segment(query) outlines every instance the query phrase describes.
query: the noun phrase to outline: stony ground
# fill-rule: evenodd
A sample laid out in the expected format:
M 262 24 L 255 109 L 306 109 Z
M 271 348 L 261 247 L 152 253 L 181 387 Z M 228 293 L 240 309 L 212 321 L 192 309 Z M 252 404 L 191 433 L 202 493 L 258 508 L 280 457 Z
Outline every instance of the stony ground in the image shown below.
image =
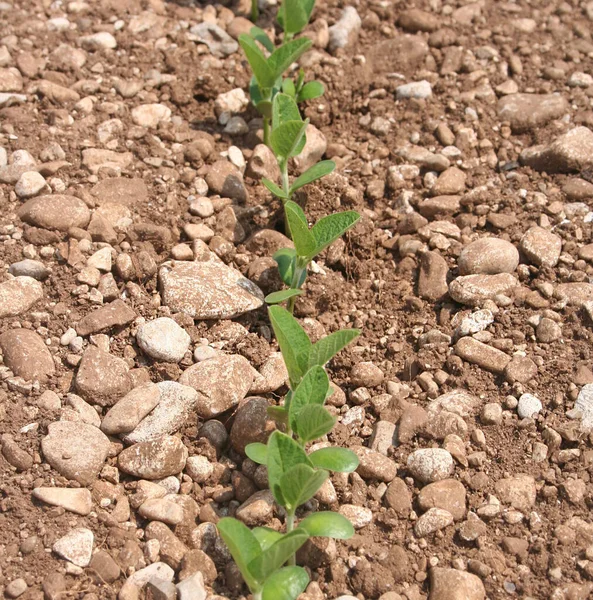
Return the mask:
M 295 312 L 314 339 L 346 326 L 362 327 L 362 337 L 328 366 L 336 389 L 329 403 L 339 422 L 328 441 L 355 449 L 362 464 L 351 476 L 334 476 L 306 509 L 337 509 L 352 520 L 358 533 L 347 542 L 312 541 L 298 557 L 313 579 L 302 600 L 472 600 L 518 598 L 585 600 L 593 591 L 593 364 L 593 2 L 565 1 L 364 0 L 351 6 L 319 0 L 309 33 L 316 45 L 301 61 L 308 74 L 324 82 L 327 95 L 304 109 L 311 121 L 307 146 L 292 168 L 295 175 L 323 156 L 337 161 L 336 173 L 298 196 L 311 221 L 343 207 L 361 211 L 362 222 L 316 261 Z M 263 176 L 278 178 L 277 166 L 261 141 L 261 124 L 246 97 L 249 73 L 235 39 L 250 27 L 246 6 L 157 0 L 0 0 L 0 476 L 0 590 L 8 599 L 246 599 L 246 590 L 213 524 L 230 513 L 250 525 L 282 526 L 282 517 L 266 487 L 266 471 L 244 457 L 244 446 L 270 434 L 265 408 L 284 397 L 286 373 L 267 319 L 262 295 L 281 287 L 271 255 L 286 244 L 279 205 L 257 181 Z M 274 6 L 264 6 L 260 24 L 274 33 Z

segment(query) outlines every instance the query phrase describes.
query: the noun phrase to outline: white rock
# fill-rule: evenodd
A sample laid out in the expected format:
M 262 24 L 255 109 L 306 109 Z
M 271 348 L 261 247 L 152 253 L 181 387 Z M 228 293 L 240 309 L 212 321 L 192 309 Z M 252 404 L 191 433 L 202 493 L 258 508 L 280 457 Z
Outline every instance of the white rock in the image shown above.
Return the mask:
M 33 497 L 47 504 L 64 508 L 64 509 L 84 516 L 90 514 L 92 507 L 92 501 L 91 492 L 85 488 L 68 488 L 46 487 L 42 487 L 33 489 Z
M 339 20 L 329 28 L 329 50 L 333 51 L 339 48 L 343 48 L 353 43 L 358 36 L 362 23 L 357 11 L 353 6 L 347 6 L 343 11 Z
M 452 455 L 447 450 L 440 448 L 428 448 L 414 451 L 409 456 L 407 462 L 407 469 L 413 477 L 424 483 L 430 483 L 448 478 L 454 470 L 454 463 Z
M 207 457 L 200 455 L 192 456 L 187 459 L 185 470 L 192 480 L 199 484 L 205 483 L 214 472 L 214 465 L 209 461 Z
M 81 46 L 86 50 L 93 51 L 108 49 L 115 49 L 117 46 L 117 42 L 113 35 L 107 32 L 100 32 L 82 37 L 80 39 Z
M 107 246 L 102 248 L 96 252 L 87 259 L 87 266 L 96 268 L 100 271 L 106 272 L 110 272 L 112 267 L 112 248 Z
M 141 349 L 148 355 L 157 360 L 166 362 L 177 363 L 182 360 L 190 345 L 191 339 L 188 333 L 172 319 L 167 317 L 161 317 L 140 326 L 136 336 L 137 341 Z
M 35 171 L 29 171 L 24 173 L 23 173 L 17 182 L 15 188 L 15 192 L 19 198 L 23 199 L 32 197 L 40 193 L 47 185 L 45 178 L 39 173 Z
M 396 87 L 396 99 L 408 99 L 410 98 L 421 99 L 429 98 L 432 94 L 432 89 L 430 84 L 427 80 L 422 80 L 417 82 L 413 82 Z
M 587 88 L 593 85 L 593 76 L 587 73 L 581 72 L 573 72 L 568 81 L 568 85 L 572 87 L 576 87 Z
M 355 529 L 360 529 L 371 523 L 373 519 L 372 511 L 368 508 L 349 504 L 342 504 L 339 509 L 339 513 L 350 521 Z
M 140 126 L 152 129 L 157 127 L 161 123 L 169 122 L 171 119 L 171 109 L 164 105 L 154 103 L 156 104 L 147 104 L 139 106 L 133 109 L 131 114 L 133 122 Z
M 463 318 L 461 322 L 455 331 L 455 333 L 458 337 L 471 335 L 485 329 L 494 322 L 494 317 L 492 312 L 487 309 L 479 310 L 474 312 L 467 317 Z
M 183 508 L 179 505 L 165 498 L 153 498 L 147 500 L 140 505 L 138 511 L 141 516 L 151 521 L 160 521 L 172 525 L 176 525 L 182 522 L 184 513 Z
M 453 515 L 449 512 L 443 509 L 437 508 L 430 508 L 428 511 L 419 517 L 414 526 L 414 531 L 417 537 L 425 537 L 438 531 L 452 524 L 454 520 Z
M 140 592 L 148 582 L 152 578 L 168 581 L 173 581 L 175 571 L 169 566 L 162 562 L 156 562 L 133 573 L 125 582 L 120 591 L 118 596 L 119 600 L 138 600 Z
M 223 113 L 230 114 L 234 114 L 243 112 L 249 104 L 249 100 L 245 92 L 242 88 L 236 88 L 227 92 L 219 94 L 215 101 L 215 105 L 214 106 L 216 114 L 220 117 Z
M 541 401 L 537 397 L 529 393 L 525 393 L 520 396 L 517 408 L 518 414 L 520 418 L 534 418 L 541 411 L 543 407 Z
M 585 431 L 589 431 L 593 429 L 593 384 L 587 384 L 582 387 L 579 393 L 573 409 L 574 411 L 579 413 L 581 420 L 581 430 Z
M 197 572 L 183 580 L 176 586 L 179 600 L 206 600 L 208 594 L 204 584 L 203 574 L 198 570 Z
M 67 534 L 55 542 L 52 548 L 55 553 L 77 566 L 84 568 L 87 567 L 91 559 L 94 540 L 94 536 L 91 530 L 80 527 L 72 530 Z

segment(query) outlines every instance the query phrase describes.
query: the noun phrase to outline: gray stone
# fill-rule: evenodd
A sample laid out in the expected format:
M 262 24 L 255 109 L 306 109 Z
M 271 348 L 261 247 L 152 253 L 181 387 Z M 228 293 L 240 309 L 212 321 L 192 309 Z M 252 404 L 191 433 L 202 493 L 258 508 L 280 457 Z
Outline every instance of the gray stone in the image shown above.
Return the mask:
M 580 414 L 581 424 L 581 430 L 586 431 L 593 430 L 593 384 L 589 383 L 582 387 L 578 395 L 573 409 Z
M 497 107 L 499 120 L 509 122 L 513 131 L 518 133 L 542 127 L 551 120 L 562 117 L 568 110 L 568 102 L 561 94 L 536 94 L 519 93 L 508 95 L 500 99 Z
M 189 334 L 172 319 L 167 317 L 161 317 L 141 325 L 138 329 L 136 336 L 137 341 L 141 349 L 148 355 L 156 360 L 174 363 L 178 363 L 183 358 L 189 347 L 191 340 Z
M 356 9 L 352 6 L 347 6 L 343 11 L 339 20 L 329 28 L 329 47 L 330 51 L 334 51 L 339 48 L 344 48 L 354 43 L 358 37 L 359 32 L 361 28 L 362 22 Z
M 208 594 L 204 582 L 204 578 L 201 572 L 197 571 L 196 573 L 177 584 L 178 600 L 206 600 Z
M 94 540 L 94 536 L 92 531 L 88 529 L 80 527 L 72 530 L 67 534 L 56 541 L 52 547 L 52 550 L 61 557 L 79 567 L 87 567 L 91 559 Z
M 118 600 L 138 600 L 140 597 L 140 593 L 151 579 L 158 579 L 166 581 L 173 581 L 175 573 L 170 566 L 163 562 L 156 562 L 146 567 L 140 569 L 134 572 L 124 583 L 118 595 Z
M 454 470 L 454 463 L 452 455 L 448 451 L 441 448 L 428 448 L 417 450 L 411 453 L 407 460 L 407 469 L 414 478 L 424 483 L 430 483 L 448 478 Z
M 40 261 L 29 259 L 25 259 L 11 264 L 9 268 L 9 273 L 16 277 L 25 276 L 33 278 L 39 281 L 45 280 L 49 274 L 48 268 Z
M 35 305 L 43 296 L 43 288 L 41 283 L 31 277 L 25 276 L 19 276 L 12 279 L 8 280 L 0 284 L 0 318 L 17 316 L 27 311 Z
M 528 393 L 524 393 L 519 398 L 517 409 L 518 414 L 520 418 L 532 418 L 536 417 L 543 407 L 541 401 L 535 396 Z
M 207 22 L 202 22 L 190 28 L 191 39 L 198 42 L 206 44 L 213 55 L 220 58 L 223 58 L 232 54 L 238 50 L 239 46 L 237 42 L 221 28 L 213 23 Z
M 540 227 L 536 226 L 529 229 L 522 238 L 520 244 L 521 251 L 530 262 L 538 266 L 549 267 L 554 267 L 558 262 L 562 248 L 562 237 Z
M 161 393 L 158 385 L 151 382 L 148 382 L 135 388 L 128 393 L 111 408 L 104 417 L 101 424 L 101 429 L 106 433 L 110 435 L 115 435 L 128 432 L 133 431 L 144 418 L 158 405 L 161 398 Z
M 118 457 L 118 467 L 126 473 L 142 479 L 157 480 L 180 473 L 184 469 L 188 454 L 188 450 L 179 438 L 171 436 L 164 436 L 153 441 L 138 443 L 122 451 Z

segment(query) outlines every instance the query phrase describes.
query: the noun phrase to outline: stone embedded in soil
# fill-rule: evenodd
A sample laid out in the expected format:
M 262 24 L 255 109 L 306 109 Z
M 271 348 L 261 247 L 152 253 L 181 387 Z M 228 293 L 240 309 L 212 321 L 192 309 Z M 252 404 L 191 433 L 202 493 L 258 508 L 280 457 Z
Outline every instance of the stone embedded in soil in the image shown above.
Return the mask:
M 446 261 L 438 252 L 432 251 L 422 253 L 420 261 L 418 280 L 418 296 L 427 300 L 436 301 L 441 299 L 448 293 L 448 285 L 447 280 L 449 269 Z
M 519 398 L 517 409 L 518 414 L 520 418 L 535 418 L 542 409 L 543 406 L 540 400 L 535 396 L 528 393 L 524 393 Z
M 507 272 L 494 275 L 485 275 L 481 274 L 464 276 L 458 277 L 449 284 L 449 294 L 456 301 L 462 304 L 472 306 L 478 306 L 486 300 L 491 300 L 499 295 L 510 295 L 519 284 L 516 278 Z
M 157 384 L 149 382 L 137 387 L 130 391 L 109 410 L 103 418 L 101 428 L 106 434 L 113 435 L 130 432 L 134 430 L 138 425 L 159 403 L 161 397 L 161 393 Z
M 191 27 L 189 31 L 192 40 L 205 44 L 213 55 L 220 58 L 223 58 L 236 52 L 239 47 L 238 43 L 223 29 L 214 23 L 208 22 L 203 22 Z
M 553 267 L 557 265 L 562 249 L 562 237 L 540 227 L 536 226 L 529 229 L 522 238 L 520 244 L 521 251 L 532 264 L 545 267 Z
M 20 447 L 9 434 L 4 434 L 2 437 L 2 455 L 8 463 L 17 469 L 17 471 L 28 471 L 33 465 L 33 459 L 30 454 Z
M 92 508 L 92 499 L 91 492 L 85 488 L 78 488 L 41 487 L 33 489 L 32 493 L 33 497 L 47 504 L 60 507 L 71 512 L 85 516 L 91 512 Z
M 104 206 L 107 204 L 117 204 L 130 207 L 137 204 L 141 205 L 148 201 L 149 197 L 149 192 L 147 187 L 143 180 L 138 178 L 116 177 L 112 177 L 101 181 L 91 188 L 90 192 L 99 206 Z
M 5 595 L 9 598 L 18 598 L 27 591 L 28 587 L 26 582 L 23 578 L 19 578 L 12 581 L 5 587 L 4 591 Z
M 126 442 L 131 443 L 144 442 L 156 439 L 164 435 L 172 434 L 181 429 L 195 409 L 199 399 L 199 394 L 192 388 L 173 381 L 164 381 L 157 384 L 160 399 L 155 408 L 129 433 L 124 438 Z
M 118 172 L 125 169 L 131 165 L 134 159 L 132 152 L 117 152 L 105 149 L 87 148 L 82 151 L 82 165 L 86 167 L 91 173 L 96 174 L 102 169 L 109 169 Z
M 275 352 L 270 355 L 260 368 L 258 375 L 255 375 L 254 380 L 249 391 L 250 394 L 262 394 L 274 392 L 287 383 L 288 379 L 288 372 L 283 358 L 281 352 Z
M 156 360 L 174 363 L 179 363 L 189 348 L 191 340 L 189 334 L 172 319 L 167 317 L 161 317 L 143 324 L 138 329 L 136 337 L 139 346 L 147 355 Z
M 582 306 L 589 302 L 593 302 L 593 284 L 584 282 L 572 282 L 570 283 L 563 283 L 556 286 L 555 295 L 560 298 L 565 298 L 568 304 L 572 306 Z
M 432 96 L 432 88 L 429 82 L 425 80 L 413 82 L 396 87 L 396 99 L 425 99 Z
M 292 160 L 295 169 L 298 174 L 302 174 L 321 160 L 327 149 L 327 141 L 324 134 L 312 124 L 308 124 L 306 131 L 306 142 L 304 147 L 300 154 Z
M 455 353 L 463 359 L 470 363 L 475 364 L 489 371 L 496 373 L 502 373 L 507 365 L 510 361 L 511 357 L 502 351 L 471 337 L 463 337 L 455 344 Z
M 456 195 L 442 195 L 431 198 L 428 198 L 421 201 L 418 206 L 418 209 L 421 215 L 428 219 L 433 220 L 433 219 L 450 217 L 460 212 L 460 196 Z
M 387 505 L 394 510 L 397 515 L 402 518 L 408 518 L 409 515 L 412 508 L 411 495 L 405 482 L 399 478 L 395 478 L 388 486 L 384 497 Z
M 118 595 L 118 600 L 139 600 L 141 591 L 151 579 L 169 581 L 173 581 L 175 573 L 170 566 L 163 562 L 155 562 L 143 568 L 139 569 L 131 574 L 124 583 Z
M 513 476 L 499 480 L 495 484 L 495 492 L 502 503 L 510 505 L 511 507 L 520 511 L 526 513 L 535 505 L 536 497 L 536 489 L 535 480 L 532 476 L 524 474 L 518 474 Z
M 245 174 L 253 179 L 259 180 L 263 177 L 275 181 L 280 180 L 280 171 L 275 157 L 271 149 L 266 144 L 258 144 L 254 149 L 248 162 Z
M 505 240 L 497 238 L 482 238 L 471 243 L 464 248 L 458 260 L 459 275 L 484 274 L 514 273 L 519 263 L 519 253 L 515 246 L 509 242 Z
M 484 586 L 481 579 L 477 576 L 468 572 L 450 568 L 435 568 L 430 569 L 430 592 L 428 600 L 484 600 L 486 594 Z
M 55 373 L 55 365 L 51 354 L 43 339 L 33 331 L 25 329 L 11 329 L 0 335 L 0 348 L 3 354 L 4 364 L 12 370 L 16 376 L 21 377 L 27 381 L 35 380 L 44 382 Z
M 247 394 L 253 381 L 254 373 L 250 363 L 241 355 L 220 355 L 213 358 L 195 364 L 184 371 L 179 379 L 179 383 L 192 387 L 198 392 L 198 399 L 196 409 L 197 415 L 204 419 L 210 419 L 228 410 L 239 403 Z
M 184 579 L 176 586 L 178 598 L 180 600 L 205 600 L 208 596 L 208 592 L 204 584 L 204 576 L 199 570 L 192 575 Z
M 241 505 L 237 509 L 235 517 L 250 527 L 260 526 L 267 524 L 273 516 L 274 508 L 274 498 L 272 494 L 269 490 L 260 490 L 252 495 Z
M 268 417 L 267 410 L 271 403 L 265 398 L 256 397 L 249 398 L 241 404 L 236 413 L 230 433 L 230 438 L 231 444 L 235 451 L 244 454 L 245 446 L 251 443 L 261 442 L 265 444 L 270 434 L 274 431 L 275 427 L 274 422 Z
M 578 126 L 559 137 L 548 146 L 542 145 L 535 146 L 525 149 L 520 156 L 521 163 L 536 170 L 552 173 L 564 173 L 584 171 L 593 167 L 593 131 L 583 126 Z
M 580 427 L 582 431 L 589 431 L 593 429 L 593 383 L 589 383 L 582 387 L 578 395 L 574 406 L 574 410 L 579 413 L 581 422 Z
M 49 275 L 50 271 L 41 261 L 30 259 L 25 259 L 11 264 L 9 268 L 9 273 L 13 275 L 14 277 L 25 276 L 31 277 L 39 281 L 45 280 Z
M 414 8 L 411 8 L 403 11 L 399 16 L 398 21 L 398 25 L 403 29 L 411 33 L 424 32 L 430 33 L 439 29 L 441 25 L 440 19 L 436 15 L 426 11 Z
M 80 421 L 75 422 L 65 421 L 51 423 L 48 427 L 48 434 L 41 440 L 41 450 L 46 461 L 63 476 L 77 481 L 83 485 L 87 485 L 95 479 L 102 468 L 111 448 L 110 440 L 98 428 Z
M 205 484 L 214 471 L 214 465 L 209 461 L 207 457 L 200 455 L 192 456 L 187 459 L 185 470 L 192 480 L 199 484 Z
M 417 537 L 425 537 L 443 529 L 452 524 L 454 520 L 452 514 L 446 510 L 439 508 L 430 508 L 422 515 L 418 519 L 414 525 L 414 532 Z
M 145 528 L 145 535 L 147 540 L 157 540 L 160 545 L 159 555 L 162 560 L 176 570 L 180 567 L 182 559 L 188 551 L 187 546 L 180 540 L 175 535 L 168 526 L 161 522 L 153 521 Z
M 348 504 L 342 504 L 339 509 L 339 513 L 350 521 L 355 529 L 360 529 L 370 524 L 373 520 L 373 513 L 369 508 Z
M 94 540 L 94 535 L 92 531 L 86 528 L 81 527 L 72 530 L 58 540 L 53 544 L 52 549 L 56 554 L 77 566 L 82 568 L 87 567 L 91 559 Z
M 397 476 L 397 465 L 389 458 L 378 452 L 362 446 L 358 446 L 353 448 L 359 459 L 359 465 L 356 472 L 364 479 L 374 479 L 385 482 L 390 482 Z
M 75 421 L 79 420 L 96 427 L 100 427 L 101 419 L 96 410 L 81 398 L 75 394 L 69 393 L 66 397 L 67 408 L 62 411 L 61 420 L 70 420 Z
M 4 282 L 0 284 L 0 318 L 17 316 L 27 311 L 35 305 L 43 296 L 43 287 L 41 283 L 31 277 L 25 276 L 19 276 Z
M 391 73 L 395 72 L 402 73 L 406 75 L 412 75 L 424 60 L 429 51 L 428 44 L 421 36 L 404 34 L 406 35 L 398 35 L 391 39 L 379 43 L 371 47 L 367 54 L 367 59 L 374 73 Z
M 90 344 L 85 351 L 82 357 L 75 380 L 75 385 L 81 397 L 92 404 L 97 404 L 101 406 L 110 406 L 114 404 L 132 389 L 132 381 L 129 374 L 129 367 L 124 360 L 102 351 L 97 347 Z
M 378 386 L 384 381 L 384 374 L 379 367 L 369 361 L 364 361 L 354 365 L 350 372 L 350 380 L 352 384 L 357 387 L 368 387 L 373 388 Z
M 328 46 L 331 51 L 350 46 L 356 42 L 362 23 L 361 19 L 356 9 L 352 6 L 346 6 L 343 10 L 339 20 L 329 28 L 329 40 Z
M 459 389 L 448 392 L 439 396 L 430 402 L 427 408 L 429 413 L 444 411 L 450 412 L 458 415 L 462 417 L 470 417 L 475 413 L 480 403 L 479 399 L 463 390 Z
M 155 498 L 149 499 L 142 503 L 138 509 L 138 513 L 143 517 L 151 521 L 159 521 L 171 525 L 176 525 L 182 522 L 184 513 L 182 507 L 175 503 L 165 498 Z
M 88 225 L 91 215 L 90 211 L 86 204 L 77 197 L 59 194 L 40 196 L 30 199 L 18 209 L 18 217 L 26 223 L 45 229 L 67 231 L 71 228 L 75 227 L 84 229 Z
M 438 508 L 448 511 L 456 521 L 463 519 L 466 512 L 466 493 L 465 486 L 459 481 L 452 479 L 446 479 L 444 480 L 432 483 L 422 488 L 417 498 L 417 503 L 421 510 L 426 511 L 432 508 Z
M 153 441 L 138 443 L 122 451 L 118 457 L 118 467 L 126 473 L 142 479 L 157 480 L 180 473 L 184 469 L 188 454 L 188 450 L 179 438 L 171 436 L 164 436 Z
M 117 299 L 90 312 L 77 323 L 76 328 L 78 335 L 85 336 L 97 333 L 118 327 L 123 327 L 131 323 L 137 316 L 136 312 L 121 299 Z
M 243 180 L 243 176 L 236 166 L 227 160 L 220 160 L 211 165 L 206 175 L 206 181 L 211 192 L 242 202 L 246 201 L 249 195 Z
M 432 483 L 449 477 L 453 471 L 454 467 L 454 463 L 453 458 L 447 450 L 440 448 L 428 448 L 416 450 L 409 455 L 407 461 L 407 468 L 410 474 L 416 479 L 424 483 Z
M 506 381 L 512 384 L 516 383 L 516 382 L 525 384 L 533 380 L 537 376 L 538 370 L 537 365 L 529 357 L 518 355 L 513 355 L 504 370 L 504 377 Z
M 162 123 L 168 123 L 171 119 L 171 109 L 163 104 L 153 103 L 155 104 L 145 104 L 135 107 L 131 112 L 132 121 L 139 126 L 151 129 L 155 129 Z
M 508 121 L 513 131 L 518 133 L 542 127 L 550 121 L 562 117 L 568 110 L 568 103 L 565 97 L 559 94 L 537 94 L 518 93 L 508 95 L 500 99 L 497 106 L 498 116 L 501 121 Z
M 491 324 L 494 322 L 494 317 L 492 311 L 486 309 L 482 310 L 478 310 L 463 318 L 455 330 L 455 336 L 460 337 L 474 334 L 484 330 Z
M 116 562 L 107 551 L 99 550 L 93 554 L 91 561 L 89 564 L 89 570 L 96 574 L 95 581 L 97 582 L 110 584 L 115 582 L 121 576 L 121 570 Z
M 159 270 L 159 281 L 163 304 L 167 306 L 174 312 L 183 312 L 197 319 L 223 319 L 232 318 L 262 306 L 264 297 L 260 289 L 237 270 L 215 260 L 164 263 Z
M 45 178 L 39 173 L 35 171 L 30 171 L 22 174 L 15 187 L 15 192 L 20 199 L 27 199 L 37 195 L 45 188 L 47 184 Z

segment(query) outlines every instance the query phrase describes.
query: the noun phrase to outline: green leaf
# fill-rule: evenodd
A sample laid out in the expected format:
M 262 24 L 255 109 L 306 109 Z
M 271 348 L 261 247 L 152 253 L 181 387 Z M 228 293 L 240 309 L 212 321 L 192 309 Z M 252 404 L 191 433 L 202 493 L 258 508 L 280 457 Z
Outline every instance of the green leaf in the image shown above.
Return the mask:
M 308 533 L 297 528 L 293 531 L 284 535 L 252 561 L 248 566 L 250 571 L 257 576 L 260 581 L 264 581 L 277 570 L 306 542 L 309 537 Z
M 354 534 L 354 529 L 351 522 L 345 517 L 338 513 L 327 511 L 313 513 L 299 522 L 299 527 L 307 531 L 311 537 L 326 537 L 345 540 L 351 538 Z
M 298 155 L 304 148 L 306 141 L 306 132 L 308 121 L 295 120 L 285 122 L 278 126 L 273 126 L 270 141 L 271 147 L 278 160 L 291 158 Z
M 314 6 L 315 0 L 282 0 L 280 8 L 278 12 L 278 21 L 282 27 L 285 33 L 292 34 L 298 34 L 305 28 L 308 23 Z
M 315 365 L 323 366 L 345 347 L 360 335 L 360 330 L 356 329 L 345 329 L 333 333 L 316 342 L 309 351 L 308 356 L 309 357 L 308 364 L 309 368 Z M 301 357 L 297 357 L 297 361 Z
M 309 576 L 304 568 L 296 566 L 287 566 L 270 575 L 264 584 L 262 592 L 262 600 L 296 600 L 300 594 L 304 592 L 309 582 Z
M 293 98 L 297 97 L 296 96 L 296 88 L 295 84 L 293 80 L 289 78 L 283 80 L 282 85 L 282 91 L 286 94 Z
M 336 419 L 322 406 L 315 404 L 309 404 L 300 410 L 296 418 L 297 426 L 295 430 L 299 437 L 302 443 L 307 443 L 321 437 L 331 431 L 335 424 Z
M 355 211 L 346 211 L 337 214 L 329 215 L 319 220 L 312 229 L 312 233 L 316 241 L 316 255 L 345 233 L 349 229 L 360 219 L 360 215 Z
M 270 547 L 277 541 L 283 537 L 283 534 L 277 531 L 267 527 L 255 527 L 252 531 L 253 535 L 255 536 L 259 543 L 262 551 L 266 551 Z
M 308 184 L 321 178 L 326 175 L 330 174 L 335 168 L 335 161 L 327 160 L 318 163 L 306 171 L 294 181 L 290 189 L 291 194 L 295 191 Z
M 280 306 L 271 306 L 268 310 L 271 324 L 287 368 L 292 388 L 295 389 L 307 369 L 302 369 L 297 358 L 299 355 L 303 363 L 307 362 L 312 345 L 306 333 L 295 318 L 287 310 Z
M 238 40 L 246 56 L 255 77 L 258 83 L 261 88 L 272 88 L 277 77 L 273 69 L 269 64 L 266 58 L 253 38 L 246 34 L 240 34 Z
M 306 216 L 298 204 L 292 201 L 285 202 L 285 214 L 298 257 L 308 257 L 313 256 L 315 251 L 316 241 L 308 227 Z
M 299 59 L 312 45 L 312 41 L 307 38 L 299 38 L 283 44 L 272 53 L 268 60 L 268 64 L 275 79 L 283 75 L 290 65 Z
M 262 556 L 262 549 L 255 535 L 241 522 L 234 518 L 226 517 L 219 520 L 216 527 L 227 546 L 246 583 L 251 590 L 258 587 L 264 578 L 259 578 L 250 570 L 249 565 L 250 563 Z
M 322 469 L 317 470 L 305 464 L 299 464 L 288 470 L 282 477 L 280 481 L 280 486 L 288 509 L 295 509 L 309 500 L 314 496 L 329 476 L 328 472 Z
M 278 424 L 286 425 L 288 421 L 288 416 L 287 411 L 284 407 L 280 406 L 269 406 L 267 409 L 267 413 L 269 417 L 273 419 Z
M 272 102 L 266 100 L 262 100 L 254 104 L 259 113 L 265 118 L 270 119 L 272 112 Z
M 314 466 L 337 472 L 349 473 L 355 471 L 359 464 L 358 456 L 350 450 L 344 448 L 332 447 L 318 449 L 307 456 Z
M 313 99 L 320 97 L 325 93 L 325 89 L 322 83 L 318 81 L 312 81 L 305 84 L 300 91 L 297 98 L 297 102 L 301 102 Z
M 264 186 L 273 194 L 278 197 L 284 200 L 288 199 L 288 196 L 277 184 L 266 178 L 262 178 L 261 181 Z
M 245 446 L 245 452 L 246 456 L 256 463 L 265 465 L 267 461 L 267 446 L 262 443 L 257 442 L 255 443 L 251 443 Z
M 284 505 L 284 496 L 278 497 L 276 487 L 281 488 L 281 479 L 285 472 L 298 464 L 309 464 L 307 456 L 302 447 L 294 440 L 290 437 L 278 431 L 274 431 L 271 435 L 268 441 L 268 448 L 267 461 L 269 486 L 276 499 L 279 504 Z
M 323 405 L 329 388 L 329 379 L 324 369 L 319 366 L 314 366 L 305 374 L 298 386 L 295 390 L 290 403 L 289 416 L 290 424 L 292 429 L 296 431 L 297 425 L 297 416 L 301 409 L 307 405 L 312 404 L 316 404 Z
M 276 128 L 285 123 L 292 121 L 296 121 L 303 122 L 297 105 L 293 97 L 285 93 L 279 93 L 274 97 L 273 106 L 272 127 Z
M 277 251 L 273 256 L 274 259 L 278 265 L 278 269 L 281 277 L 284 283 L 289 286 L 292 286 L 293 277 L 296 264 L 296 250 L 293 248 L 284 248 Z
M 271 53 L 273 52 L 275 48 L 273 43 L 265 31 L 259 27 L 253 26 L 250 30 L 250 34 L 255 40 L 259 42 Z
M 286 290 L 282 290 L 268 294 L 265 298 L 265 302 L 269 304 L 276 304 L 281 303 L 293 297 L 298 296 L 303 294 L 303 290 L 299 289 L 288 289 Z

